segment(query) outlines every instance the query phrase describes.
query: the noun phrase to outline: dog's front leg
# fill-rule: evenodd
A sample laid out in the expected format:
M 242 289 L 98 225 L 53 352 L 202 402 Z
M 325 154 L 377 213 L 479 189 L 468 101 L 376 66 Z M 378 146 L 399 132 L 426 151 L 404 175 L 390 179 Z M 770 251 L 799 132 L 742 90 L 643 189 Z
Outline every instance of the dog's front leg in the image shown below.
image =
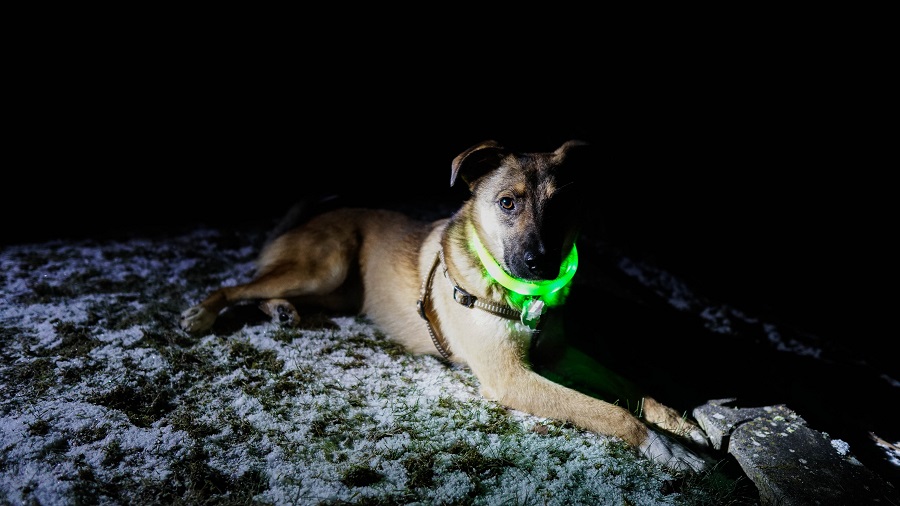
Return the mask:
M 618 437 L 638 450 L 647 457 L 676 471 L 698 472 L 706 468 L 707 462 L 671 437 L 654 431 L 624 408 L 589 396 L 554 382 L 530 370 L 526 362 L 520 359 L 522 353 L 513 346 L 498 346 L 496 342 L 490 353 L 476 354 L 468 364 L 480 381 L 482 395 L 510 408 L 540 416 L 570 422 L 584 429 L 606 435 Z
M 708 447 L 709 443 L 705 434 L 698 425 L 672 408 L 661 403 L 649 396 L 638 386 L 607 368 L 583 352 L 571 346 L 561 346 L 559 351 L 535 367 L 541 375 L 570 386 L 579 391 L 602 399 L 606 399 L 622 405 L 634 412 L 639 410 L 645 420 L 661 429 L 680 437 L 688 438 L 699 447 Z

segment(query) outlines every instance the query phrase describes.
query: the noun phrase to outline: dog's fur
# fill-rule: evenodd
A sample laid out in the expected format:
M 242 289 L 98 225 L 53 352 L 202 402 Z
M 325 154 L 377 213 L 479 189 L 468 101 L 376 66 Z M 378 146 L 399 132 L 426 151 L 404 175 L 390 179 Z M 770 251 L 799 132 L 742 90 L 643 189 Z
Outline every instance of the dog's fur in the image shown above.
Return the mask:
M 395 211 L 345 208 L 321 214 L 270 241 L 259 256 L 257 276 L 246 284 L 219 288 L 199 304 L 182 312 L 180 326 L 191 334 L 210 330 L 221 310 L 244 301 L 260 301 L 260 307 L 278 323 L 296 326 L 300 317 L 295 307 L 310 303 L 333 310 L 361 312 L 412 353 L 440 355 L 436 342 L 449 350 L 445 358 L 469 367 L 479 380 L 481 394 L 508 407 L 544 417 L 567 421 L 587 430 L 621 438 L 647 456 L 677 471 L 693 472 L 706 468 L 706 461 L 679 441 L 702 447 L 707 439 L 699 428 L 672 409 L 644 396 L 641 403 L 644 422 L 623 407 L 571 389 L 534 371 L 530 357 L 538 340 L 550 342 L 552 308 L 536 332 L 517 319 L 504 318 L 465 304 L 455 285 L 478 298 L 481 302 L 520 310 L 505 288 L 485 275 L 481 261 L 472 249 L 470 234 L 477 233 L 487 250 L 510 276 L 535 281 L 554 279 L 579 233 L 584 202 L 578 198 L 586 183 L 575 184 L 575 178 L 595 169 L 587 164 L 589 145 L 579 141 L 568 141 L 552 152 L 511 153 L 492 140 L 471 147 L 453 159 L 450 184 L 462 179 L 472 194 L 451 217 L 431 222 L 417 221 Z M 580 362 L 583 372 L 598 379 L 608 391 L 626 383 L 618 379 L 611 381 L 599 364 Z M 558 356 L 571 359 L 575 350 Z

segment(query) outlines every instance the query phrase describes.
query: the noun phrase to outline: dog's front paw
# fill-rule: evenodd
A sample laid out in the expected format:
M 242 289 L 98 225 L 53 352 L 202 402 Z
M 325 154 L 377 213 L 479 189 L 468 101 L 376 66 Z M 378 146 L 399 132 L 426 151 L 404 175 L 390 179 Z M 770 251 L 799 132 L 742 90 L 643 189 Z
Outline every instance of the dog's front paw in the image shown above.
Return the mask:
M 687 438 L 693 442 L 700 447 L 706 448 L 710 448 L 710 443 L 708 438 L 706 434 L 702 429 L 697 426 L 695 426 L 688 429 L 684 435 Z
M 648 430 L 648 437 L 639 447 L 640 452 L 647 457 L 677 472 L 698 473 L 704 470 L 709 466 L 709 462 L 668 436 L 658 433 L 652 430 Z
M 300 316 L 293 305 L 289 302 L 283 299 L 269 299 L 260 303 L 260 308 L 263 312 L 271 317 L 273 322 L 286 327 L 296 327 L 300 322 Z
M 202 332 L 211 328 L 217 316 L 200 305 L 196 305 L 186 310 L 181 313 L 180 327 L 185 331 L 194 334 Z
M 660 428 L 677 436 L 686 438 L 701 447 L 709 447 L 709 442 L 707 436 L 697 424 L 681 415 L 673 409 L 660 403 L 651 397 L 645 397 L 643 400 L 643 413 L 646 420 Z

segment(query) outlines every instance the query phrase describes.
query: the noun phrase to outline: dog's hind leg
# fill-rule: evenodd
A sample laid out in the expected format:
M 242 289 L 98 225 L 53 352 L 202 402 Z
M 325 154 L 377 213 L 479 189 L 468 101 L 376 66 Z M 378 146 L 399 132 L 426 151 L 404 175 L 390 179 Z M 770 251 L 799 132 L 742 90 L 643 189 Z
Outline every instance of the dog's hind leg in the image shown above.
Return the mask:
M 294 327 L 298 325 L 300 321 L 300 316 L 293 304 L 284 299 L 279 298 L 275 299 L 269 299 L 262 301 L 259 305 L 260 309 L 274 321 L 284 326 L 290 327 Z
M 299 315 L 293 305 L 285 299 L 321 297 L 327 298 L 343 285 L 351 271 L 351 260 L 355 255 L 355 244 L 342 243 L 332 248 L 318 248 L 314 254 L 290 256 L 282 253 L 276 260 L 271 256 L 262 258 L 260 273 L 250 282 L 234 286 L 221 287 L 213 292 L 200 303 L 181 312 L 180 327 L 189 333 L 200 333 L 211 328 L 221 311 L 230 306 L 244 301 L 261 301 L 261 309 L 279 324 L 294 326 L 299 323 Z M 301 245 L 294 241 L 293 246 Z
M 191 334 L 205 331 L 212 327 L 220 312 L 225 308 L 244 301 L 261 300 L 261 309 L 275 320 L 295 324 L 299 317 L 291 304 L 282 298 L 302 288 L 304 283 L 295 277 L 287 265 L 259 276 L 247 283 L 234 286 L 221 287 L 213 292 L 200 303 L 187 309 L 181 313 L 180 327 Z

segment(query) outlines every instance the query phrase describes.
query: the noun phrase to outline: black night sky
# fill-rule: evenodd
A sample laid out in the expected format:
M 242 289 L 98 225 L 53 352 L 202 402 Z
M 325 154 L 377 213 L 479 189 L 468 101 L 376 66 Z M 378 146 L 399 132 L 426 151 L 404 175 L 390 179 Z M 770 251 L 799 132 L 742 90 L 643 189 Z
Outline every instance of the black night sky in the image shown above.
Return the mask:
M 146 49 L 131 59 L 75 58 L 62 52 L 33 74 L 23 73 L 4 172 L 3 245 L 60 238 L 93 238 L 174 231 L 199 224 L 229 226 L 274 219 L 303 197 L 338 194 L 345 202 L 388 206 L 399 201 L 454 203 L 466 195 L 462 188 L 449 188 L 450 162 L 457 153 L 482 140 L 493 139 L 517 150 L 552 150 L 567 139 L 580 138 L 598 147 L 600 164 L 583 178 L 593 191 L 592 211 L 612 240 L 644 251 L 665 268 L 729 302 L 771 311 L 829 338 L 894 350 L 893 316 L 896 285 L 895 198 L 888 174 L 894 141 L 881 124 L 880 78 L 860 66 L 852 82 L 829 79 L 828 69 L 794 68 L 786 61 L 754 75 L 739 65 L 710 68 L 667 60 L 625 64 L 615 72 L 606 67 L 535 77 L 499 67 L 491 74 L 385 69 L 381 78 L 366 74 L 324 77 L 308 68 L 243 59 L 148 58 L 154 50 Z

